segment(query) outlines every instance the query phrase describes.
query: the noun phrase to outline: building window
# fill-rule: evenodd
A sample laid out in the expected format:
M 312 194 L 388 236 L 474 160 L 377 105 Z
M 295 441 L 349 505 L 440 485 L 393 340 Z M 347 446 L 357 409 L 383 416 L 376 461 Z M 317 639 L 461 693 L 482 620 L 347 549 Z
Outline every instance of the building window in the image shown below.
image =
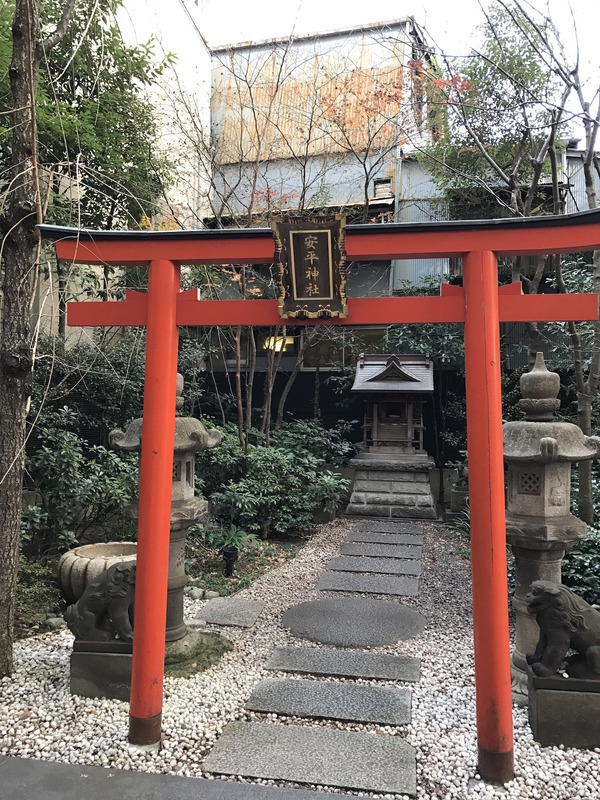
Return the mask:
M 373 199 L 389 198 L 393 196 L 392 178 L 384 178 L 382 179 L 374 179 L 373 184 Z
M 263 341 L 262 348 L 264 350 L 273 350 L 276 352 L 291 352 L 294 348 L 294 336 L 266 336 Z

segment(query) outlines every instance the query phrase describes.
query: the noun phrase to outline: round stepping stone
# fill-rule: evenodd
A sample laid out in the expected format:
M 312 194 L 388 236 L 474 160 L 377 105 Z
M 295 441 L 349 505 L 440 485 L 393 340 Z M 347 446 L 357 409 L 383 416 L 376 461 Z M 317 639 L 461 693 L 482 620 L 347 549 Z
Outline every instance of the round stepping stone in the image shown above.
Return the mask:
M 394 644 L 399 640 L 411 639 L 423 630 L 426 619 L 418 612 L 399 603 L 365 598 L 344 597 L 308 601 L 291 608 L 283 615 L 282 625 L 297 636 L 316 642 L 354 648 L 374 647 Z

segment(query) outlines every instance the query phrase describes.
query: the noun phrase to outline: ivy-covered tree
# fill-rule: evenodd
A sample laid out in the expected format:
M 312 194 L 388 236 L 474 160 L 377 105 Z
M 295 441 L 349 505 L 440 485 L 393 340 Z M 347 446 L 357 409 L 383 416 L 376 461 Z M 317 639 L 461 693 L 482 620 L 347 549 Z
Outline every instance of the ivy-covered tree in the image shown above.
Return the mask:
M 1 304 L 0 315 L 0 559 L 4 565 L 0 579 L 0 676 L 11 673 L 14 600 L 21 511 L 21 496 L 27 416 L 30 402 L 34 356 L 31 320 L 32 300 L 41 270 L 42 248 L 36 224 L 46 220 L 85 226 L 137 225 L 143 214 L 152 215 L 161 186 L 164 164 L 152 154 L 156 131 L 143 91 L 155 77 L 150 48 L 125 48 L 112 19 L 118 0 L 8 0 L 0 6 L 0 170 Z M 63 305 L 68 275 L 58 273 Z

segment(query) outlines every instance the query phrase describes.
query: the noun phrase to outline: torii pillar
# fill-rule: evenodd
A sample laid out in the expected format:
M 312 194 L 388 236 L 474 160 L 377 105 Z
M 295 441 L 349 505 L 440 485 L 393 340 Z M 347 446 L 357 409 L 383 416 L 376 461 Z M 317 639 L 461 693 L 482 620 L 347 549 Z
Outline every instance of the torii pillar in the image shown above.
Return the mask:
M 522 295 L 520 283 L 498 288 L 496 258 L 500 255 L 538 255 L 600 249 L 600 209 L 567 216 L 460 222 L 347 226 L 347 256 L 354 261 L 438 257 L 463 257 L 463 287 L 443 286 L 441 297 L 349 299 L 349 317 L 342 320 L 317 320 L 310 324 L 371 325 L 429 322 L 462 322 L 465 326 L 465 349 L 475 672 L 478 745 L 478 770 L 483 779 L 503 784 L 514 777 L 502 437 L 499 322 L 536 320 L 573 321 L 598 319 L 598 295 Z M 146 325 L 147 333 L 143 447 L 141 461 L 135 629 L 134 633 L 129 741 L 138 744 L 153 744 L 160 740 L 164 663 L 171 477 L 174 428 L 178 326 L 251 325 L 280 325 L 276 300 L 199 301 L 197 291 L 179 292 L 179 264 L 272 264 L 275 250 L 270 229 L 179 231 L 162 232 L 86 231 L 41 225 L 42 235 L 56 240 L 57 256 L 73 263 L 149 266 L 148 293 L 127 292 L 126 302 L 68 303 L 69 325 L 103 326 Z M 298 320 L 286 320 L 286 324 L 308 324 Z

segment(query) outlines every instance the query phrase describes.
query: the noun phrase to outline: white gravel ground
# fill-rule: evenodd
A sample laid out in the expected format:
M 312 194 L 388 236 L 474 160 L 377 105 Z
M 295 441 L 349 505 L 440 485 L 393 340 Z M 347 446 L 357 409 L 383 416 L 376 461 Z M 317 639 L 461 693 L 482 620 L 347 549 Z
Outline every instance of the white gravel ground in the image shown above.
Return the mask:
M 265 602 L 266 608 L 252 629 L 227 628 L 224 632 L 236 645 L 213 669 L 189 679 L 166 679 L 163 719 L 163 740 L 160 752 L 139 752 L 127 746 L 128 704 L 119 701 L 86 699 L 69 695 L 69 658 L 73 636 L 65 630 L 29 638 L 16 645 L 15 674 L 0 682 L 0 755 L 24 756 L 48 760 L 190 776 L 202 776 L 201 762 L 227 722 L 233 719 L 255 719 L 275 723 L 275 716 L 245 712 L 243 706 L 257 682 L 267 674 L 262 666 L 275 645 L 302 644 L 277 624 L 289 606 L 318 597 L 313 585 L 329 558 L 335 555 L 352 522 L 345 520 L 322 526 L 297 557 L 266 574 L 241 594 Z M 412 724 L 398 728 L 278 717 L 277 723 L 326 726 L 404 736 L 417 750 L 417 800 L 450 798 L 488 800 L 498 797 L 517 800 L 600 800 L 600 748 L 592 751 L 540 747 L 532 738 L 525 709 L 514 707 L 516 778 L 500 789 L 485 784 L 476 777 L 476 729 L 469 563 L 454 553 L 461 545 L 449 530 L 430 524 L 426 536 L 420 594 L 411 604 L 423 611 L 429 621 L 422 635 L 378 651 L 419 656 L 423 663 L 420 683 L 413 687 Z M 186 616 L 194 617 L 204 601 L 186 601 Z M 402 796 L 361 793 L 356 795 L 395 799 Z

